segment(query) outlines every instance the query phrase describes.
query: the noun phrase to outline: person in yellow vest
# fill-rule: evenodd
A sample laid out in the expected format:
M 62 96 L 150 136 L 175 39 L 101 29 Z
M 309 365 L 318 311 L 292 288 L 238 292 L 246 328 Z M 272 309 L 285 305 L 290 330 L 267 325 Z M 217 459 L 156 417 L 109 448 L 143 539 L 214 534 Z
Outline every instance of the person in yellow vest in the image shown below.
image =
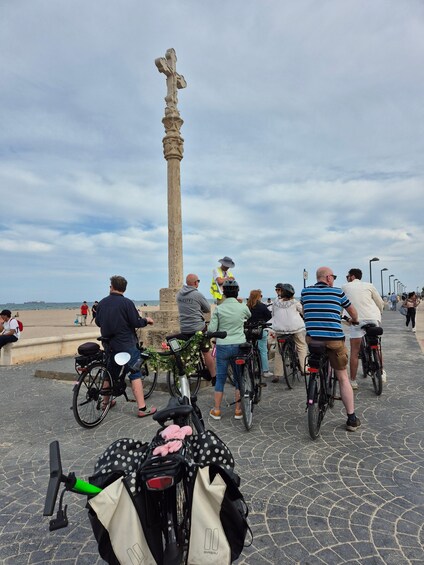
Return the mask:
M 220 304 L 224 299 L 222 288 L 223 283 L 227 280 L 234 279 L 234 276 L 230 270 L 235 267 L 234 261 L 230 257 L 226 256 L 218 261 L 221 266 L 213 270 L 213 276 L 211 284 L 210 292 L 217 304 Z

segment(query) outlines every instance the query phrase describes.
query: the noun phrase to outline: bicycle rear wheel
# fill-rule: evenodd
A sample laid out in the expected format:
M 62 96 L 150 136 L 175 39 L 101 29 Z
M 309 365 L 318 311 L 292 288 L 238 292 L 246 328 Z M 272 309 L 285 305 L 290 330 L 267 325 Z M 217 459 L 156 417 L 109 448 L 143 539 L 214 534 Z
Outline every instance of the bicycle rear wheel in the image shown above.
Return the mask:
M 151 396 L 156 386 L 158 376 L 158 372 L 152 368 L 148 366 L 146 361 L 141 368 L 141 374 L 143 378 L 143 388 L 144 398 L 147 399 Z
M 325 412 L 324 406 L 322 400 L 323 391 L 319 377 L 313 377 L 311 375 L 308 387 L 308 411 L 307 409 L 308 427 L 310 437 L 314 440 L 319 437 L 321 425 Z
M 282 354 L 284 377 L 287 385 L 289 389 L 293 388 L 296 382 L 298 370 L 298 365 L 297 360 L 294 349 L 286 342 L 283 348 Z
M 329 384 L 330 384 L 329 388 L 331 391 L 331 395 L 329 399 L 328 404 L 330 408 L 333 408 L 335 400 L 340 397 L 339 396 L 339 391 L 338 380 L 335 374 L 333 369 L 331 369 L 331 377 L 329 380 Z
M 381 395 L 383 387 L 382 376 L 382 366 L 380 352 L 376 349 L 372 349 L 372 367 L 371 374 L 374 390 L 376 395 L 379 396 Z
M 239 366 L 240 371 L 239 378 L 240 401 L 241 405 L 243 421 L 246 430 L 250 430 L 253 423 L 253 375 L 250 374 L 250 367 L 246 364 Z
M 112 378 L 104 365 L 100 363 L 95 363 L 83 370 L 76 385 L 74 386 L 72 407 L 74 416 L 78 424 L 85 428 L 92 428 L 100 424 L 108 412 L 112 402 L 113 398 L 110 392 L 113 385 Z M 104 388 L 104 380 L 109 381 L 110 387 L 107 389 Z M 104 394 L 109 391 L 108 396 Z
M 179 377 L 175 369 L 167 372 L 167 384 L 170 394 L 175 397 L 181 397 L 181 392 L 179 382 Z M 187 376 L 189 384 L 191 396 L 196 396 L 199 390 L 201 381 L 200 370 L 193 375 Z

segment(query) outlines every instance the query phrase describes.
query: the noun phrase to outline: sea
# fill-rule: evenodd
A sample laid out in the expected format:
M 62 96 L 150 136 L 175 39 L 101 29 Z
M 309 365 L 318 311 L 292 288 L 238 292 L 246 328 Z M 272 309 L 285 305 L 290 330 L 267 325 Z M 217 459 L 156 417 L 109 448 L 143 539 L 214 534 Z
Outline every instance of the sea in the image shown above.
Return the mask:
M 0 304 L 0 309 L 9 309 L 13 314 L 16 312 L 28 310 L 62 310 L 67 309 L 72 310 L 79 309 L 81 302 L 54 302 L 34 301 L 29 302 L 19 303 L 10 303 Z M 159 300 L 135 300 L 133 301 L 137 308 L 145 306 L 159 306 Z M 88 302 L 89 306 L 91 307 L 93 303 Z

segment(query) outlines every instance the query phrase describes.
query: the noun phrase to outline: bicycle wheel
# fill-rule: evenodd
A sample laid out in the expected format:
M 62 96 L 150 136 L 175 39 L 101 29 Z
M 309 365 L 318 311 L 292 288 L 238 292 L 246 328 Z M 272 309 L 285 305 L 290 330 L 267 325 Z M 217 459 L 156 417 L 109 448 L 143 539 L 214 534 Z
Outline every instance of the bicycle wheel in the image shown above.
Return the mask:
M 290 345 L 286 343 L 284 346 L 282 353 L 283 367 L 284 377 L 287 385 L 290 390 L 294 387 L 296 381 L 298 369 L 296 356 L 294 351 Z
M 175 397 L 181 397 L 181 393 L 179 383 L 179 377 L 175 369 L 167 372 L 167 384 L 170 394 Z M 190 392 L 191 396 L 196 396 L 199 390 L 201 381 L 200 370 L 194 374 L 187 377 L 189 382 Z
M 250 430 L 253 423 L 253 375 L 250 374 L 252 369 L 247 365 L 245 364 L 240 366 L 239 384 L 240 396 L 240 400 L 243 420 L 246 430 Z
M 382 365 L 381 361 L 380 352 L 376 349 L 372 349 L 372 367 L 371 374 L 374 390 L 376 395 L 379 396 L 381 395 L 383 387 L 382 378 Z
M 254 385 L 254 396 L 253 400 L 254 404 L 258 404 L 260 402 L 262 393 L 262 369 L 259 352 L 255 350 L 254 352 L 253 363 Z
M 144 398 L 147 399 L 151 396 L 156 386 L 158 375 L 157 371 L 149 367 L 146 361 L 142 366 L 140 371 L 143 379 L 143 388 Z
M 92 428 L 98 425 L 104 419 L 110 408 L 113 397 L 112 395 L 105 396 L 106 390 L 110 391 L 113 386 L 112 378 L 104 365 L 100 363 L 95 363 L 86 368 L 80 376 L 78 381 L 73 390 L 73 400 L 72 407 L 74 416 L 78 424 L 85 428 Z M 104 380 L 108 380 L 110 384 L 110 388 L 104 389 Z
M 307 413 L 308 421 L 308 428 L 310 436 L 313 440 L 319 438 L 321 425 L 325 412 L 322 397 L 323 393 L 319 377 L 310 377 L 308 388 L 308 409 Z

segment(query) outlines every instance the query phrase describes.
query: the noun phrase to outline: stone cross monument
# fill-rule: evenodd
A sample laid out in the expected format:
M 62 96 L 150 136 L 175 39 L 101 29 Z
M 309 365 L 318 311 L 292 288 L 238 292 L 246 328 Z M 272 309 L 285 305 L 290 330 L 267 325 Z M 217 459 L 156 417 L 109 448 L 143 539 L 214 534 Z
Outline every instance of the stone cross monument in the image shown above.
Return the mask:
M 167 162 L 167 191 L 168 213 L 168 288 L 160 289 L 160 310 L 164 314 L 159 316 L 159 323 L 172 329 L 172 325 L 178 329 L 178 317 L 175 296 L 183 283 L 182 221 L 181 208 L 180 163 L 183 157 L 183 147 L 184 141 L 180 133 L 180 129 L 183 123 L 178 108 L 178 89 L 186 88 L 186 82 L 183 76 L 178 74 L 176 70 L 177 59 L 175 50 L 171 48 L 166 51 L 165 57 L 155 59 L 155 63 L 159 71 L 166 75 L 167 94 L 165 98 L 166 105 L 164 118 L 162 119 L 165 129 L 165 135 L 163 139 L 163 145 L 164 157 Z

